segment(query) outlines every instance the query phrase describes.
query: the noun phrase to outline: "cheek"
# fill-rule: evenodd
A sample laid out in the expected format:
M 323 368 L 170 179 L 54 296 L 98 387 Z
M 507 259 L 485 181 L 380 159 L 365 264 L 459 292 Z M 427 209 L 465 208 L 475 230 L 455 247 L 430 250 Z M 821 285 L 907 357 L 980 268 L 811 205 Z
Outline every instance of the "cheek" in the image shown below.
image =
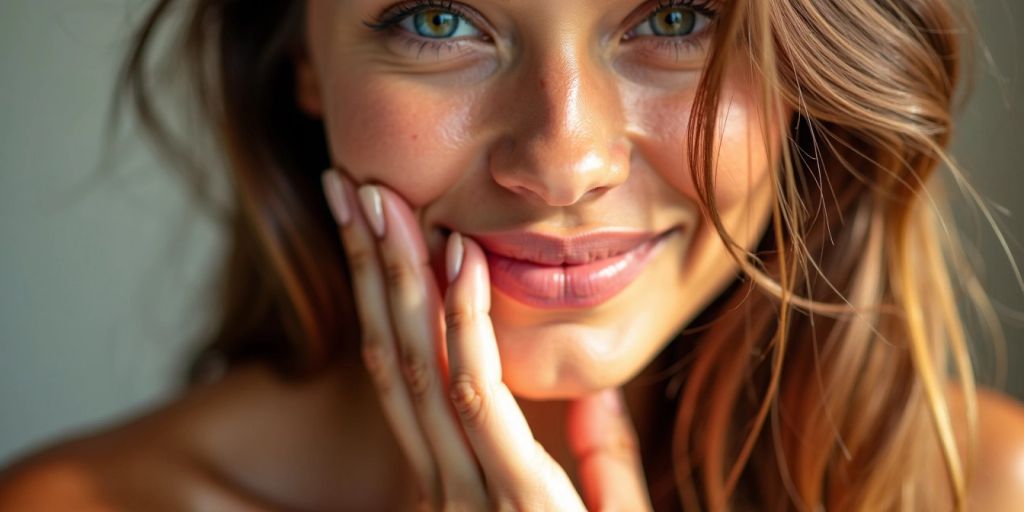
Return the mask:
M 757 112 L 757 105 L 752 99 L 752 90 L 735 86 L 735 81 L 729 80 L 724 87 L 719 108 L 717 133 L 719 149 L 713 157 L 717 160 L 713 166 L 716 170 L 714 192 L 719 209 L 724 210 L 747 200 L 750 192 L 768 172 L 768 146 L 777 144 L 777 137 L 766 141 Z M 639 99 L 634 102 L 635 124 L 642 127 L 644 134 L 641 144 L 647 160 L 663 179 L 687 197 L 696 198 L 697 194 L 693 181 L 694 169 L 690 168 L 687 138 L 689 134 L 689 118 L 693 104 L 694 90 L 689 90 L 678 94 Z
M 745 203 L 750 196 L 751 191 L 768 172 L 768 148 L 777 144 L 775 141 L 766 139 L 755 104 L 742 92 L 731 95 L 731 99 L 721 106 L 719 111 L 720 137 L 721 150 L 717 153 L 717 173 L 715 177 L 715 196 L 721 208 L 725 210 L 739 203 Z M 722 98 L 730 98 L 729 94 Z
M 438 197 L 460 177 L 467 165 L 470 125 L 469 105 L 473 102 L 464 96 L 432 94 L 395 80 L 376 80 L 357 77 L 358 73 L 350 73 L 345 78 L 334 81 L 327 87 L 325 120 L 328 140 L 334 164 L 340 166 L 359 182 L 379 182 L 395 190 L 415 206 L 421 206 Z

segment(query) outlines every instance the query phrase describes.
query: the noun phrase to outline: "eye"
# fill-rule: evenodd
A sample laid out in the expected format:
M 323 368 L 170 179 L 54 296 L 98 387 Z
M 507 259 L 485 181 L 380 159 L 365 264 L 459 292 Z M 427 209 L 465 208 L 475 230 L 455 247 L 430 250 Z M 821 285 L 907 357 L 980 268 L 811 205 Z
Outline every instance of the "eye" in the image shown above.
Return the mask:
M 400 20 L 397 25 L 407 31 L 424 38 L 433 39 L 445 39 L 465 37 L 478 37 L 483 34 L 464 17 L 449 10 L 438 8 L 428 8 L 411 13 Z
M 693 8 L 678 6 L 666 6 L 658 9 L 654 12 L 631 32 L 630 36 L 681 37 L 697 34 L 704 30 L 711 21 L 711 16 Z

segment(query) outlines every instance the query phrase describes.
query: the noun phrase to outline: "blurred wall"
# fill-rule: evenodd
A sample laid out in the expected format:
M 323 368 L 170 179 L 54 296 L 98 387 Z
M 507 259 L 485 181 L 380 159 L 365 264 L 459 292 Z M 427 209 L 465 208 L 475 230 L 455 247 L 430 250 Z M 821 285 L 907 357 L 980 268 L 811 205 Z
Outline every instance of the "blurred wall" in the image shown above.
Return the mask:
M 36 443 L 135 411 L 170 392 L 188 346 L 204 316 L 203 285 L 218 244 L 215 228 L 191 210 L 182 191 L 128 127 L 116 148 L 116 167 L 101 164 L 105 116 L 117 64 L 126 47 L 129 26 L 151 2 L 120 0 L 0 0 L 0 464 Z
M 219 246 L 216 228 L 192 211 L 180 189 L 137 139 L 127 135 L 117 151 L 118 164 L 97 178 L 104 119 L 115 68 L 126 42 L 128 28 L 150 2 L 135 0 L 0 0 L 0 464 L 48 439 L 130 413 L 167 395 L 179 374 L 183 354 L 204 320 L 205 283 Z M 1024 241 L 1021 194 L 1024 190 L 1020 161 L 1024 146 L 1022 45 L 1013 22 L 1024 23 L 1024 4 L 1014 1 L 978 1 L 979 29 L 997 69 L 980 66 L 975 96 L 961 115 L 954 151 L 983 195 L 1014 213 L 1006 227 L 1008 236 Z M 988 228 L 963 215 L 970 243 L 978 245 L 986 268 L 986 282 L 996 300 L 1017 312 L 1015 321 L 1005 317 L 1011 352 L 1011 369 L 1007 385 L 1018 396 L 1024 397 L 1022 295 L 1003 255 Z
M 1017 0 L 973 0 L 978 36 L 972 96 L 959 114 L 952 151 L 970 181 L 989 206 L 1006 239 L 1006 243 L 1024 272 L 1024 31 L 1024 2 Z M 949 185 L 964 242 L 984 285 L 1000 314 L 1007 340 L 1003 388 L 1024 400 L 1024 291 L 1014 272 L 1007 254 L 986 220 L 965 199 L 954 194 L 956 186 Z M 991 343 L 979 342 L 975 348 L 982 373 L 999 373 L 991 361 L 998 350 L 987 348 Z M 987 339 L 980 323 L 969 315 L 965 317 L 975 339 Z

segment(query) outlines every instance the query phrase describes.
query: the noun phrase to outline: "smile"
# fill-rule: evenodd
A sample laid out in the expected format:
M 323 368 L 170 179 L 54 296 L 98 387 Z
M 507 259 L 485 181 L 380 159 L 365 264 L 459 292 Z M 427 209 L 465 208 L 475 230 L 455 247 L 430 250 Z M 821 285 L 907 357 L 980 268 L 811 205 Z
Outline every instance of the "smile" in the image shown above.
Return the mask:
M 566 238 L 520 231 L 490 234 L 470 235 L 486 252 L 492 285 L 508 296 L 529 306 L 547 309 L 587 308 L 597 306 L 615 297 L 639 276 L 669 236 L 677 230 L 673 229 L 662 233 L 620 230 L 604 230 Z

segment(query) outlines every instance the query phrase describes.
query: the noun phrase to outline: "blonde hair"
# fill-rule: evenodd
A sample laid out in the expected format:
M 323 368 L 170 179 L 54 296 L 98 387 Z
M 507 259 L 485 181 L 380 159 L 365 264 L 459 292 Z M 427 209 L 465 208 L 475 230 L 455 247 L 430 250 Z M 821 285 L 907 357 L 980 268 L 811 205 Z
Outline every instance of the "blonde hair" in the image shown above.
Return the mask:
M 675 419 L 671 499 L 689 509 L 834 510 L 938 509 L 945 502 L 964 508 L 974 442 L 958 452 L 947 392 L 947 363 L 952 363 L 967 406 L 961 412 L 969 440 L 975 437 L 977 419 L 972 368 L 948 270 L 958 259 L 953 232 L 941 223 L 940 199 L 924 186 L 942 162 L 965 187 L 946 153 L 961 56 L 959 38 L 966 25 L 947 0 L 733 0 L 724 6 L 690 122 L 689 152 L 702 207 L 741 268 L 743 277 L 700 316 L 714 321 L 685 332 L 671 346 L 686 353 L 676 366 L 679 393 Z M 296 375 L 310 374 L 339 358 L 358 360 L 358 339 L 342 249 L 319 187 L 319 172 L 330 163 L 321 123 L 305 117 L 295 104 L 294 58 L 302 50 L 303 2 L 252 3 L 223 0 L 160 0 L 141 26 L 123 71 L 120 94 L 132 100 L 143 124 L 168 157 L 189 164 L 187 145 L 175 140 L 152 100 L 153 76 L 146 64 L 156 34 L 178 6 L 186 9 L 167 66 L 185 63 L 192 92 L 229 159 L 235 204 L 226 213 L 230 236 L 217 324 L 193 368 L 193 378 L 201 378 L 205 362 L 262 359 Z M 736 59 L 748 60 L 763 86 L 763 127 L 787 126 L 786 142 L 773 171 L 775 197 L 770 228 L 753 253 L 733 242 L 719 219 L 713 192 L 719 98 L 726 65 Z M 948 494 L 934 492 L 930 469 L 940 457 L 947 476 Z M 189 182 L 199 197 L 207 192 L 203 168 L 187 166 Z M 961 279 L 971 282 L 967 268 L 957 268 Z M 984 294 L 973 293 L 984 312 Z
M 674 443 L 677 482 L 687 510 L 754 506 L 759 510 L 939 510 L 952 505 L 964 509 L 977 430 L 974 374 L 948 268 L 958 259 L 954 233 L 942 220 L 942 199 L 925 185 L 944 162 L 962 186 L 967 187 L 947 154 L 960 62 L 960 38 L 968 26 L 948 2 L 939 0 L 750 0 L 732 2 L 720 20 L 713 51 L 692 116 L 690 144 L 695 183 L 707 211 L 750 284 L 734 291 L 725 313 L 697 341 L 692 365 L 684 375 Z M 742 251 L 719 222 L 713 194 L 716 114 L 726 61 L 746 59 L 763 84 L 764 128 L 789 124 L 790 132 L 774 176 L 775 198 L 770 229 L 757 253 Z M 953 418 L 946 384 L 955 378 L 963 393 L 962 418 Z M 948 493 L 937 492 L 932 471 L 939 456 L 947 477 Z M 953 431 L 958 419 L 966 425 L 967 450 L 959 452 Z M 983 294 L 974 294 L 980 310 L 992 312 Z M 957 267 L 961 280 L 972 281 L 968 268 Z

